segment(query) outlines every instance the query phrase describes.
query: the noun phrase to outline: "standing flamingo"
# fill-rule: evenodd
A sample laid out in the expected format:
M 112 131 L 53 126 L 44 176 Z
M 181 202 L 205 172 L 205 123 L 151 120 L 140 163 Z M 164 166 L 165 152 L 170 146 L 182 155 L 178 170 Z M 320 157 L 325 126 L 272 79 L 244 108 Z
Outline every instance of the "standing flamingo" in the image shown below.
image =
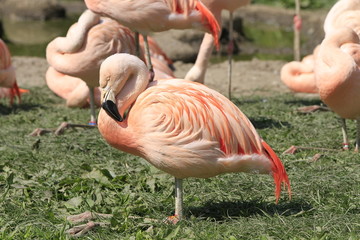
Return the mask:
M 175 177 L 175 218 L 180 221 L 183 217 L 182 204 L 182 179 L 190 177 L 207 178 L 225 173 L 238 172 L 269 174 L 274 177 L 276 202 L 278 201 L 281 191 L 281 182 L 287 187 L 290 195 L 290 185 L 286 171 L 280 160 L 268 144 L 262 140 L 249 120 L 232 102 L 219 93 L 201 84 L 181 79 L 174 79 L 149 82 L 148 78 L 150 74 L 145 64 L 136 57 L 128 54 L 114 54 L 106 59 L 100 67 L 100 86 L 102 94 L 102 109 L 99 114 L 98 121 L 98 127 L 101 134 L 110 145 L 118 149 L 144 158 L 157 168 Z
M 9 97 L 10 99 L 10 104 L 12 105 L 15 97 L 17 96 L 20 102 L 21 98 L 21 94 L 22 90 L 20 90 L 17 84 L 16 79 L 16 75 L 14 67 L 12 66 L 11 57 L 10 51 L 5 43 L 1 38 L 0 41 L 0 88 L 5 88 L 1 90 L 1 96 L 4 97 Z
M 318 52 L 320 44 L 314 50 L 312 54 L 306 56 L 300 61 L 292 61 L 284 65 L 281 69 L 280 77 L 282 81 L 288 88 L 294 92 L 311 93 L 317 93 L 318 91 L 316 86 L 314 69 L 316 56 Z
M 172 29 L 185 29 L 194 28 L 209 32 L 214 36 L 215 43 L 218 47 L 218 35 L 220 30 L 219 25 L 211 12 L 205 7 L 201 1 L 197 0 L 187 0 L 183 1 L 175 0 L 144 0 L 140 1 L 120 0 L 85 0 L 86 6 L 96 13 L 115 19 L 120 23 L 134 31 L 142 34 L 144 38 L 146 59 L 151 72 L 153 71 L 151 62 L 147 38 L 148 32 L 160 32 Z M 153 75 L 150 76 L 150 82 L 153 78 Z
M 319 90 L 320 97 L 325 104 L 326 104 L 343 119 L 343 127 L 344 149 L 348 149 L 348 142 L 346 130 L 345 119 L 357 119 L 357 134 L 355 151 L 359 151 L 360 137 L 360 42 L 358 34 L 352 28 L 337 28 L 337 30 L 327 34 L 320 47 L 315 68 L 316 83 Z
M 90 97 L 91 117 L 90 124 L 96 125 L 96 121 L 94 101 L 94 88 L 98 86 L 99 72 L 100 65 L 105 58 L 115 53 L 120 52 L 135 54 L 135 48 L 133 36 L 129 29 L 122 26 L 112 19 L 103 18 L 87 9 L 80 17 L 77 23 L 73 24 L 69 29 L 66 37 L 58 37 L 49 43 L 46 50 L 46 57 L 49 65 L 59 72 L 74 77 L 79 78 L 86 82 L 90 92 Z
M 226 10 L 230 12 L 229 23 L 229 35 L 228 58 L 229 63 L 228 74 L 228 95 L 231 99 L 231 93 L 232 59 L 232 55 L 234 46 L 233 33 L 233 12 L 237 9 L 244 6 L 249 4 L 251 0 L 201 0 L 209 9 L 212 12 L 221 26 L 221 14 L 222 10 Z M 204 80 L 209 59 L 213 50 L 214 41 L 218 40 L 213 38 L 215 37 L 207 33 L 205 33 L 197 58 L 194 65 L 185 76 L 186 80 L 194 81 L 204 83 Z

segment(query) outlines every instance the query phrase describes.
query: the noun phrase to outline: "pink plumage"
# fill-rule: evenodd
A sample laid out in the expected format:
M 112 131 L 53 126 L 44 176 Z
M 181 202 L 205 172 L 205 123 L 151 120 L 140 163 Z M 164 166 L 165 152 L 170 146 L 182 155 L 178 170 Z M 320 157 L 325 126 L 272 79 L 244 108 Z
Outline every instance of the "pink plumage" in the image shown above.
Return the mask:
M 156 81 L 148 83 L 148 77 L 149 73 L 144 63 L 134 56 L 126 54 L 115 54 L 104 61 L 100 69 L 100 86 L 102 93 L 103 109 L 99 114 L 99 131 L 109 144 L 118 149 L 144 158 L 156 167 L 180 179 L 191 177 L 206 178 L 229 172 L 243 172 L 269 174 L 274 177 L 276 188 L 276 200 L 280 195 L 280 186 L 283 182 L 290 192 L 290 184 L 284 166 L 273 150 L 262 140 L 249 120 L 234 104 L 221 94 L 201 84 L 181 79 L 175 79 Z

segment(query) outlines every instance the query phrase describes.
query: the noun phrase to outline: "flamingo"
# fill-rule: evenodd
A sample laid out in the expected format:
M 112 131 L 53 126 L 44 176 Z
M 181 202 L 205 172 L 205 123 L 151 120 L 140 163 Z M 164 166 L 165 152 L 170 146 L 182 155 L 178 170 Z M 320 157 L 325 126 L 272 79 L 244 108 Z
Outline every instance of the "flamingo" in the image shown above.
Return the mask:
M 22 92 L 26 92 L 26 90 L 19 89 L 18 85 L 17 85 L 15 69 L 12 65 L 10 52 L 7 46 L 4 41 L 0 38 L 0 84 L 1 92 L 1 97 L 6 97 L 10 98 L 10 105 L 12 105 L 15 97 L 18 97 L 19 101 L 21 101 L 21 94 Z
M 291 194 L 290 185 L 286 171 L 281 161 L 269 145 L 260 137 L 247 117 L 226 97 L 202 84 L 181 79 L 171 79 L 148 82 L 150 73 L 145 63 L 135 56 L 119 53 L 108 57 L 102 64 L 100 68 L 100 83 L 102 106 L 98 118 L 98 129 L 105 140 L 112 146 L 120 150 L 142 157 L 157 168 L 175 177 L 175 223 L 183 218 L 182 189 L 182 179 L 191 177 L 202 178 L 209 178 L 223 173 L 238 172 L 269 174 L 274 177 L 276 202 L 280 196 L 282 182 L 287 187 L 289 195 Z
M 119 52 L 123 52 L 135 54 L 135 48 L 133 36 L 129 29 L 122 26 L 112 19 L 107 18 L 103 18 L 89 10 L 85 10 L 79 18 L 77 23 L 73 24 L 69 29 L 66 37 L 58 37 L 49 43 L 46 50 L 46 57 L 49 65 L 57 71 L 63 74 L 78 78 L 86 82 L 87 86 L 89 87 L 90 97 L 91 118 L 89 124 L 96 125 L 96 120 L 94 100 L 94 88 L 98 86 L 99 72 L 100 65 L 104 59 L 112 54 Z
M 309 93 L 317 93 L 318 91 L 316 86 L 314 69 L 316 56 L 318 52 L 320 44 L 314 50 L 312 54 L 306 56 L 300 61 L 292 61 L 284 65 L 281 70 L 280 77 L 283 82 L 288 88 L 294 92 Z
M 324 22 L 325 39 L 324 40 L 326 43 L 323 49 L 321 58 L 329 58 L 332 53 L 325 53 L 325 49 L 330 45 L 332 50 L 337 50 L 333 53 L 333 57 L 343 56 L 338 50 L 338 46 L 334 48 L 334 44 L 338 43 L 338 40 L 334 39 L 334 36 L 338 36 L 338 31 L 343 32 L 352 32 L 349 30 L 345 30 L 342 28 L 350 28 L 357 34 L 360 36 L 359 18 L 360 10 L 360 0 L 339 0 L 330 10 L 327 15 Z M 324 66 L 324 61 L 329 61 L 327 60 L 321 59 L 319 65 L 316 69 L 319 73 L 316 79 L 320 79 L 320 83 L 316 86 L 323 85 L 324 80 L 329 85 L 333 84 L 333 90 L 326 89 L 331 92 L 332 91 L 336 92 L 340 90 L 335 90 L 337 85 L 346 86 L 343 84 L 339 84 L 341 77 L 344 82 L 347 77 L 342 74 L 350 69 L 345 68 L 342 70 L 338 69 L 339 72 L 335 74 L 336 75 L 329 79 L 333 79 L 333 83 L 328 80 L 323 79 L 324 74 L 327 74 L 329 69 L 325 67 L 323 69 L 319 66 Z M 343 149 L 348 150 L 349 146 L 347 132 L 346 122 L 345 118 L 350 118 L 343 113 L 339 114 L 336 110 L 332 109 L 341 117 L 343 141 Z M 344 52 L 348 52 L 355 62 L 357 61 L 357 51 L 356 47 L 349 47 L 349 44 L 344 44 L 340 47 Z M 322 92 L 320 97 L 328 100 L 325 101 L 329 102 L 328 98 L 333 98 L 332 103 L 337 97 L 330 97 Z M 353 39 L 353 33 L 347 33 L 348 40 Z M 349 76 L 356 73 L 352 71 L 348 71 L 349 78 L 354 78 L 354 76 Z M 334 61 L 333 64 L 341 64 L 340 62 Z M 343 99 L 339 99 L 340 102 L 346 101 Z M 355 42 L 350 46 L 356 46 Z M 350 64 L 351 61 L 348 62 L 343 64 Z M 347 80 L 346 83 L 351 82 L 351 80 Z M 354 52 L 349 52 L 352 48 Z M 344 39 L 343 36 L 339 41 Z M 346 98 L 350 97 L 350 93 Z M 359 149 L 355 146 L 355 150 Z M 349 119 L 356 119 L 352 117 Z M 330 44 L 331 40 L 333 44 Z M 360 137 L 357 137 L 358 140 Z
M 219 25 L 211 12 L 205 7 L 201 1 L 197 0 L 188 0 L 184 1 L 174 0 L 144 0 L 140 1 L 122 0 L 85 0 L 86 6 L 94 12 L 114 19 L 125 26 L 138 33 L 142 34 L 144 38 L 146 61 L 151 72 L 153 71 L 151 62 L 147 36 L 149 32 L 160 32 L 172 29 L 185 29 L 194 28 L 211 33 L 214 37 L 216 46 L 219 46 L 218 39 L 218 35 L 220 30 Z M 150 77 L 150 81 L 154 79 L 153 74 Z
M 233 12 L 237 9 L 244 6 L 249 4 L 251 0 L 201 0 L 209 9 L 212 12 L 221 26 L 221 13 L 223 9 L 229 11 L 229 35 L 228 58 L 229 65 L 228 72 L 228 95 L 231 99 L 231 87 L 232 65 L 233 41 Z M 203 38 L 197 58 L 194 65 L 188 72 L 185 77 L 186 80 L 194 81 L 204 83 L 204 80 L 206 72 L 208 61 L 210 57 L 213 50 L 215 40 L 212 34 L 205 33 Z
M 335 3 L 328 13 L 325 19 L 324 24 L 325 37 L 332 32 L 337 30 L 338 28 L 347 27 L 351 28 L 358 34 L 360 34 L 359 16 L 360 12 L 360 0 L 340 0 L 336 3 Z
M 69 107 L 88 107 L 90 103 L 89 94 L 90 94 L 89 89 L 87 85 L 84 81 L 79 78 L 71 76 L 64 74 L 49 66 L 49 67 L 46 73 L 46 82 L 48 87 L 56 94 L 62 98 L 66 100 L 66 105 Z M 149 36 L 148 38 L 149 42 L 150 52 L 154 70 L 155 78 L 158 79 L 167 79 L 175 77 L 173 72 L 171 68 L 173 63 L 172 61 L 160 47 L 157 43 L 153 38 Z M 95 106 L 99 107 L 101 106 L 100 99 L 100 92 L 99 87 L 94 87 L 94 102 Z M 143 38 L 140 38 L 140 46 L 143 51 L 144 49 Z
M 357 134 L 355 151 L 359 151 L 360 137 L 360 68 L 360 42 L 358 34 L 351 28 L 343 27 L 345 28 L 337 28 L 337 30 L 326 35 L 320 47 L 315 67 L 315 72 L 316 82 L 320 97 L 324 103 L 328 105 L 332 110 L 342 118 L 342 129 L 344 141 L 344 149 L 348 149 L 348 141 L 346 129 L 345 119 L 353 119 L 357 120 Z

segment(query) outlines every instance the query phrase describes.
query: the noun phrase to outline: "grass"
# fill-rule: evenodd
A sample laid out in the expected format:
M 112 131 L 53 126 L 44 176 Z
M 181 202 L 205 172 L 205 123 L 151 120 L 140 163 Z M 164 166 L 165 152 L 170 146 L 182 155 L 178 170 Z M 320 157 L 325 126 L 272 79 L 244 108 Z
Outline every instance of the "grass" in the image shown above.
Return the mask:
M 273 181 L 269 176 L 244 174 L 228 174 L 208 179 L 189 179 L 184 182 L 186 220 L 175 226 L 162 223 L 163 219 L 173 213 L 173 178 L 150 166 L 145 160 L 121 152 L 107 145 L 96 129 L 68 130 L 64 135 L 56 136 L 49 134 L 38 137 L 27 136 L 37 127 L 56 127 L 62 122 L 87 123 L 89 116 L 89 109 L 70 109 L 65 107 L 63 101 L 52 94 L 47 88 L 31 88 L 31 93 L 23 95 L 23 103 L 10 108 L 5 100 L 0 102 L 0 239 L 66 239 L 71 238 L 64 232 L 72 226 L 66 220 L 66 216 L 90 210 L 105 213 L 114 213 L 109 226 L 95 229 L 86 235 L 84 239 L 259 239 L 360 239 L 360 156 L 352 151 L 321 152 L 322 156 L 316 162 L 311 159 L 318 151 L 313 150 L 301 151 L 293 155 L 280 154 L 292 145 L 297 145 L 341 149 L 341 134 L 337 117 L 332 112 L 322 112 L 306 115 L 295 112 L 297 107 L 321 103 L 316 99 L 304 99 L 288 94 L 269 97 L 251 96 L 234 100 L 255 125 L 261 135 L 279 155 L 285 165 L 292 184 L 293 197 L 290 201 L 284 192 L 279 203 L 275 204 Z M 355 124 L 349 121 L 349 134 L 353 143 L 355 134 Z M 159 222 L 149 221 L 157 218 Z

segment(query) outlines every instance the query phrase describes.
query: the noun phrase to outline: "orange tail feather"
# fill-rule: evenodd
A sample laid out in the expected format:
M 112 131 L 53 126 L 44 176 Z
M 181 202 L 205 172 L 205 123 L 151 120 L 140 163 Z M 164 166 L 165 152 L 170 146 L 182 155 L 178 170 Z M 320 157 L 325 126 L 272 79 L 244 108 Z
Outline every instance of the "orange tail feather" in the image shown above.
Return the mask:
M 202 14 L 203 18 L 203 22 L 206 22 L 208 26 L 207 26 L 209 30 L 213 36 L 215 40 L 215 45 L 217 50 L 219 50 L 220 47 L 219 40 L 220 27 L 218 22 L 214 16 L 204 4 L 199 1 L 197 1 L 196 7 Z
M 279 158 L 270 146 L 264 141 L 262 141 L 262 144 L 266 152 L 273 163 L 272 172 L 275 184 L 275 190 L 276 202 L 277 204 L 280 197 L 281 191 L 281 183 L 285 183 L 284 184 L 288 191 L 289 196 L 291 199 L 291 188 L 287 173 L 280 159 Z

